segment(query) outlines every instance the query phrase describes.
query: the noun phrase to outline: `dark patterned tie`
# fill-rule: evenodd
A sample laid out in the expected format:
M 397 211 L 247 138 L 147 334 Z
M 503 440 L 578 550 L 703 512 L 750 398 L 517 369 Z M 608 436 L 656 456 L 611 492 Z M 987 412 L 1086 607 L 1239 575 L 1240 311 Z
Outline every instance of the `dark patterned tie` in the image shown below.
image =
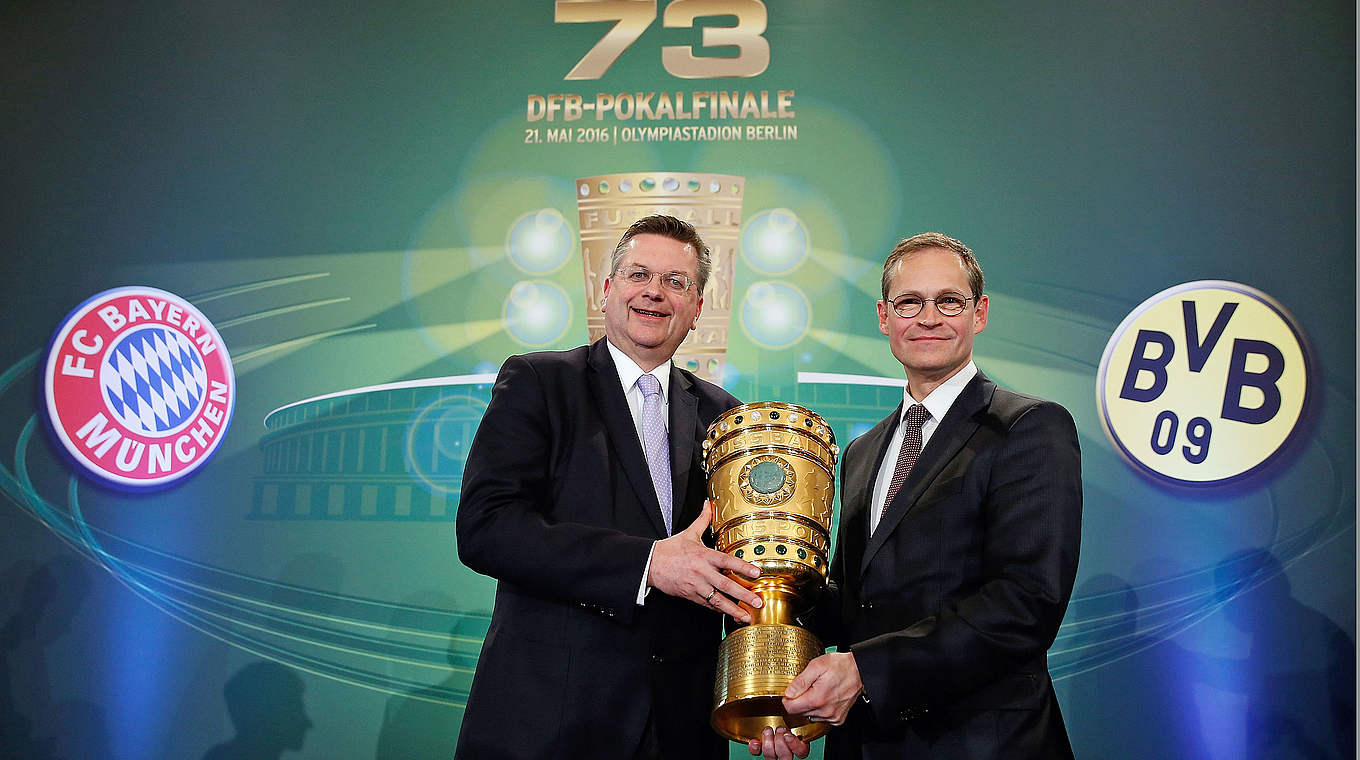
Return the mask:
M 921 452 L 923 425 L 930 415 L 922 404 L 914 404 L 906 410 L 903 441 L 888 492 L 880 513 L 880 520 L 907 478 Z

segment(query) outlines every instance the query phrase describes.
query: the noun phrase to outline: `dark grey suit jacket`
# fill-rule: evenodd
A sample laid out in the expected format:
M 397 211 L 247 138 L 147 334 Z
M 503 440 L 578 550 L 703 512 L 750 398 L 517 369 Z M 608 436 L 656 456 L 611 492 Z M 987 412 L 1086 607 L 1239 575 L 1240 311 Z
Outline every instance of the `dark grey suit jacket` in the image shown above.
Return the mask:
M 1058 404 L 1000 389 L 980 372 L 967 385 L 931 437 L 914 468 L 871 537 L 866 534 L 874 480 L 902 407 L 848 446 L 843 457 L 840 528 L 830 574 L 831 588 L 810 622 L 827 643 L 853 651 L 870 701 L 854 708 L 847 722 L 828 737 L 826 758 L 951 758 L 984 759 L 1071 758 L 1071 751 L 1047 670 L 1046 657 L 1070 598 L 1078 561 L 1082 496 L 1078 440 L 1072 417 Z
M 468 456 L 456 525 L 460 560 L 471 569 L 498 579 L 495 605 L 463 720 L 456 757 L 477 760 L 496 758 L 632 758 L 650 714 L 666 757 L 723 757 L 726 743 L 709 728 L 715 660 L 722 630 L 722 616 L 701 606 L 653 591 L 641 607 L 636 598 L 652 543 L 667 536 L 645 458 L 611 357 L 603 340 L 577 349 L 512 357 L 504 363 Z M 681 369 L 671 368 L 669 412 L 675 529 L 683 529 L 698 516 L 706 492 L 700 445 L 710 421 L 739 402 L 727 392 Z

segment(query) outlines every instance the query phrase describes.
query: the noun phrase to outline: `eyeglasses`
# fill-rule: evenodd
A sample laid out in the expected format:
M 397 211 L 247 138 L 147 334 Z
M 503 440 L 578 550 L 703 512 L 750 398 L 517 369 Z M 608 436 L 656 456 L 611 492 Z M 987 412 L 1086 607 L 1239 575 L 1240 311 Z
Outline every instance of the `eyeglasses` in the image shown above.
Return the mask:
M 643 286 L 649 284 L 654 277 L 659 277 L 662 286 L 667 290 L 677 294 L 687 293 L 694 286 L 694 281 L 687 275 L 681 272 L 667 272 L 663 273 L 653 272 L 641 265 L 626 267 L 616 270 L 613 276 L 630 285 Z
M 942 315 L 949 317 L 956 316 L 963 313 L 969 300 L 977 301 L 975 297 L 966 297 L 960 293 L 948 292 L 939 295 L 935 298 L 922 298 L 918 296 L 909 294 L 900 296 L 891 302 L 892 310 L 903 318 L 911 318 L 920 314 L 926 302 L 934 302 L 936 310 Z

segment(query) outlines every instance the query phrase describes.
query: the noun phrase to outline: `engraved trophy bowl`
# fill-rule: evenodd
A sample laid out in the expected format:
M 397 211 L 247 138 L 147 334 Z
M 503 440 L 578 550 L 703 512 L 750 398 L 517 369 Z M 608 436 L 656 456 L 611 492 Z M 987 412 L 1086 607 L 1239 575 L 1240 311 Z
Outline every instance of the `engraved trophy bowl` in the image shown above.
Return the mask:
M 753 580 L 740 575 L 730 576 L 763 597 L 760 609 L 746 608 L 753 621 L 729 634 L 720 645 L 711 722 L 717 733 L 737 742 L 759 738 L 764 727 L 784 727 L 806 742 L 827 732 L 827 723 L 815 723 L 785 714 L 780 701 L 787 686 L 824 648 L 816 636 L 796 624 L 796 615 L 810 607 L 825 586 L 829 552 L 835 470 L 838 452 L 830 426 L 818 414 L 798 405 L 780 402 L 763 402 L 737 406 L 712 422 L 703 445 L 709 497 L 714 505 L 713 527 L 717 549 L 757 565 L 762 575 Z

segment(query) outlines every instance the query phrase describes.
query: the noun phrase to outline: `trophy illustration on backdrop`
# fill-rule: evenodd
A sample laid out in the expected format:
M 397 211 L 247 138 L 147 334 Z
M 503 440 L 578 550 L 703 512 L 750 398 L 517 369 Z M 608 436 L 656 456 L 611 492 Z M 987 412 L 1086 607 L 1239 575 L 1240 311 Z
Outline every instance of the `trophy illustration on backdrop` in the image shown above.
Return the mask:
M 584 267 L 588 337 L 592 343 L 605 334 L 604 315 L 599 308 L 614 246 L 625 230 L 636 220 L 654 213 L 672 215 L 695 226 L 711 250 L 713 269 L 703 297 L 705 303 L 697 325 L 674 355 L 675 364 L 721 386 L 727 346 L 745 179 L 740 176 L 694 172 L 653 171 L 609 174 L 577 179 L 576 184 L 582 259 Z
M 710 720 L 716 732 L 735 741 L 758 739 L 764 727 L 785 727 L 805 742 L 823 735 L 830 726 L 786 715 L 780 701 L 787 686 L 824 648 L 816 636 L 795 624 L 795 615 L 811 606 L 824 587 L 827 573 L 837 448 L 831 428 L 819 415 L 801 406 L 780 402 L 762 402 L 735 407 L 716 419 L 709 428 L 703 445 L 709 497 L 713 503 L 716 549 L 756 564 L 762 571 L 757 580 L 731 575 L 762 597 L 763 607 L 749 610 L 753 622 L 730 633 L 720 646 L 715 683 L 715 706 Z

